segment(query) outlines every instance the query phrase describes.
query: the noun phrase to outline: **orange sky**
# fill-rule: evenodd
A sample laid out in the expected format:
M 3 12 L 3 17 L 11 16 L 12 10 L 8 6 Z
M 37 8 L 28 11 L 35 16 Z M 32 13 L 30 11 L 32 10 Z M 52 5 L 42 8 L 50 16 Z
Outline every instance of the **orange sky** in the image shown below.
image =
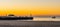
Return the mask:
M 60 15 L 60 0 L 0 0 L 0 15 L 3 16 L 9 14 L 13 14 L 17 16 L 22 16 L 20 15 L 25 16 L 29 16 L 31 12 L 32 15 Z

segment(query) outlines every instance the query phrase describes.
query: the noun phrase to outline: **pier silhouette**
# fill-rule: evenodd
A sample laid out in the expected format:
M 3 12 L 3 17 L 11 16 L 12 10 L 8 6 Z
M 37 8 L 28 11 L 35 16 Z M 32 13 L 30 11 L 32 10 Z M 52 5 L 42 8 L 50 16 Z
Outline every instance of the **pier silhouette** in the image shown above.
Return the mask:
M 33 18 L 34 17 L 29 17 L 27 16 L 24 17 L 22 16 L 23 17 L 19 16 L 19 17 L 12 14 L 7 15 L 9 16 L 0 16 L 0 20 L 32 20 Z

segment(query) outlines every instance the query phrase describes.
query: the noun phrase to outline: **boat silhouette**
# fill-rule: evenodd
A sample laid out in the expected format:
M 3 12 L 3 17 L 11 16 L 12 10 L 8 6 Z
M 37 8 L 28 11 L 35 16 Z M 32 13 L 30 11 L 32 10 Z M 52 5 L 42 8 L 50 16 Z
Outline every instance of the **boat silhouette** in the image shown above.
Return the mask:
M 55 19 L 57 17 L 54 16 L 51 18 Z

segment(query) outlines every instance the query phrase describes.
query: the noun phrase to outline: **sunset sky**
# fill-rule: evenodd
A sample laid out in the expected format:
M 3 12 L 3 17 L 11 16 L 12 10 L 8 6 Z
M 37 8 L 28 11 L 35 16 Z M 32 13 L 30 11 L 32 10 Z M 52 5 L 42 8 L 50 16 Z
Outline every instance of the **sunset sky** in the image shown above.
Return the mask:
M 43 14 L 43 16 L 46 15 L 52 15 L 50 16 L 56 15 L 60 15 L 60 0 L 0 0 L 0 16 L 4 16 L 8 14 L 13 14 L 17 16 L 29 16 L 30 14 L 30 12 L 33 16 L 38 15 L 42 16 Z

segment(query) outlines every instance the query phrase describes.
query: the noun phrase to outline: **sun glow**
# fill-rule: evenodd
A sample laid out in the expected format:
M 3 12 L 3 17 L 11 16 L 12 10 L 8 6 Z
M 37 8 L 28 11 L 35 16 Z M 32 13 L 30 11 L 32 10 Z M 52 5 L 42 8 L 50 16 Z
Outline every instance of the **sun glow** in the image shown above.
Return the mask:
M 60 11 L 59 13 L 60 9 L 60 1 L 59 3 L 60 0 L 0 0 L 0 15 L 3 16 L 7 15 L 8 14 L 13 14 L 17 16 L 21 16 L 19 15 L 24 16 L 29 16 L 30 15 L 30 11 L 34 17 L 34 15 L 60 15 Z

